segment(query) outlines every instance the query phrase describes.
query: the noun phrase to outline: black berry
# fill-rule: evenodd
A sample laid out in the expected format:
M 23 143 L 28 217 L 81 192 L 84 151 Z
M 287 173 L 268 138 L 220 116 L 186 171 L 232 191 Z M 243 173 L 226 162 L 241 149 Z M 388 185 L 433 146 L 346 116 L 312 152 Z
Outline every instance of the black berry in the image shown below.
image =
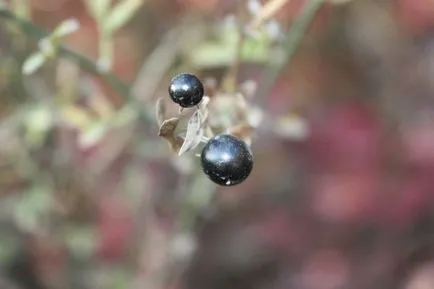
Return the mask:
M 172 78 L 171 83 L 169 87 L 169 94 L 172 100 L 176 103 L 185 108 L 192 107 L 200 103 L 203 97 L 204 93 L 204 88 L 202 83 L 195 75 L 187 73 L 179 74 Z
M 253 166 L 253 156 L 251 151 L 245 142 L 232 135 L 222 134 L 211 138 L 205 146 L 201 154 L 201 162 L 204 173 L 214 182 L 219 185 L 226 186 L 236 185 L 242 183 L 251 173 Z

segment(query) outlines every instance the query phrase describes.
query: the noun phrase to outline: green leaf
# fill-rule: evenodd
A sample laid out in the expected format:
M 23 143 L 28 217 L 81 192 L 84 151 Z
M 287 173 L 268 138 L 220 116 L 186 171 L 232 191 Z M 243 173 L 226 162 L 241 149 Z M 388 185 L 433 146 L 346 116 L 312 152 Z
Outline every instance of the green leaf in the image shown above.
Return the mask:
M 92 146 L 99 142 L 105 135 L 108 129 L 108 125 L 104 122 L 96 122 L 96 123 L 92 125 L 80 134 L 78 139 L 79 145 L 82 148 L 87 148 Z
M 109 10 L 112 0 L 86 0 L 85 3 L 88 12 L 93 18 L 95 20 L 100 23 L 104 18 Z
M 42 217 L 49 212 L 52 205 L 52 199 L 50 193 L 50 189 L 42 185 L 32 187 L 29 191 L 23 192 L 22 196 L 16 205 L 14 212 L 15 214 L 15 220 L 19 227 L 25 231 L 33 232 L 40 229 Z
M 18 252 L 19 248 L 19 244 L 15 238 L 9 234 L 10 235 L 3 233 L 0 236 L 0 265 L 3 265 L 10 261 L 15 255 Z
M 11 2 L 12 9 L 16 15 L 24 19 L 29 19 L 31 5 L 29 2 L 29 0 L 15 0 Z M 6 4 L 1 3 L 4 1 L 0 1 L 0 9 L 3 7 L 1 6 Z
M 96 234 L 93 228 L 89 227 L 75 227 L 73 228 L 68 228 L 64 235 L 65 239 L 66 245 L 71 253 L 76 257 L 81 258 L 88 258 L 92 256 L 95 250 L 96 246 Z
M 130 105 L 126 105 L 121 109 L 117 112 L 115 114 L 112 118 L 109 119 L 110 124 L 118 127 L 130 124 L 131 123 L 136 119 L 138 114 L 138 110 L 137 107 Z
M 224 29 L 221 31 L 219 31 L 220 39 L 206 42 L 192 50 L 189 56 L 191 61 L 194 66 L 201 67 L 208 67 L 227 66 L 231 64 L 234 60 L 236 56 L 237 52 L 237 45 L 238 37 L 235 29 Z
M 262 35 L 262 37 L 255 39 L 252 38 L 246 39 L 242 49 L 242 59 L 245 61 L 260 62 L 264 62 L 268 60 L 270 53 L 270 47 L 271 43 L 269 38 Z
M 48 132 L 52 127 L 54 123 L 53 115 L 50 109 L 47 105 L 38 105 L 33 107 L 26 115 L 25 121 L 25 125 L 27 130 L 25 135 L 26 139 L 30 144 L 38 146 L 42 144 L 46 137 Z
M 30 75 L 37 71 L 45 62 L 46 58 L 42 53 L 38 51 L 30 55 L 26 60 L 23 65 L 22 69 L 22 73 L 25 75 Z
M 238 37 L 237 30 L 233 28 L 225 28 L 218 32 L 221 37 L 218 41 L 206 42 L 191 51 L 189 59 L 195 67 L 206 68 L 231 65 L 235 60 L 237 53 Z M 242 61 L 251 62 L 264 62 L 268 60 L 271 40 L 265 33 L 261 33 L 258 38 L 249 38 L 245 39 L 242 49 L 241 54 Z
M 58 39 L 65 36 L 70 34 L 78 30 L 80 26 L 80 25 L 77 19 L 72 18 L 62 21 L 51 34 L 50 38 L 53 37 L 54 39 Z
M 106 33 L 112 33 L 114 32 L 126 24 L 134 15 L 144 3 L 144 0 L 124 0 L 117 4 L 108 14 L 104 21 L 103 28 Z
M 192 50 L 189 56 L 189 59 L 193 66 L 202 68 L 209 67 L 227 66 L 231 64 L 234 60 L 236 55 L 236 48 L 233 46 L 226 46 L 219 43 L 206 43 Z

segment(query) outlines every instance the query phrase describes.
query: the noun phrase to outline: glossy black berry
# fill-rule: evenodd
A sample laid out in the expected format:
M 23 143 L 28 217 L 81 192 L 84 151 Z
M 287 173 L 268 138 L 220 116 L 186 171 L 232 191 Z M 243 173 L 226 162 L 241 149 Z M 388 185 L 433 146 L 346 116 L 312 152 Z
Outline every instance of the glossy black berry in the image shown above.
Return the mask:
M 224 186 L 230 186 L 242 183 L 250 174 L 253 167 L 253 156 L 251 151 L 245 142 L 232 135 L 223 134 L 211 138 L 205 146 L 201 154 L 201 162 L 204 173 L 215 183 Z
M 195 75 L 187 73 L 179 74 L 172 78 L 171 83 L 169 87 L 169 94 L 172 100 L 176 103 L 185 108 L 192 107 L 200 103 L 203 97 L 204 93 L 204 88 L 202 82 Z

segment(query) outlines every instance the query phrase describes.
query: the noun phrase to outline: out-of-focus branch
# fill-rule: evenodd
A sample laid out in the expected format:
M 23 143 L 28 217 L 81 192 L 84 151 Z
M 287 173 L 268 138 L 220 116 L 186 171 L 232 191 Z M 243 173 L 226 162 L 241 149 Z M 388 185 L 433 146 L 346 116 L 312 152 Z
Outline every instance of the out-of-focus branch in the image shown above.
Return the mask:
M 268 20 L 280 10 L 283 6 L 287 4 L 290 0 L 271 0 L 265 4 L 261 10 L 249 24 L 248 26 L 254 29 L 256 29 L 262 24 L 266 21 Z
M 258 86 L 257 96 L 259 97 L 260 106 L 265 100 L 267 95 L 273 86 L 282 71 L 290 61 L 295 53 L 298 46 L 304 35 L 307 28 L 316 14 L 322 6 L 325 0 L 307 0 L 303 6 L 302 10 L 296 18 L 286 34 L 286 40 L 284 48 L 284 56 L 277 62 L 273 63 L 266 69 L 262 78 L 263 83 Z
M 113 73 L 109 71 L 101 71 L 93 60 L 72 50 L 64 45 L 59 45 L 58 50 L 58 55 L 75 63 L 81 67 L 84 70 L 103 79 L 115 92 L 122 96 L 131 103 L 136 104 L 140 107 L 139 112 L 139 118 L 145 122 L 154 122 L 155 120 L 153 110 L 145 107 L 139 103 L 138 99 L 133 94 L 130 88 L 130 85 L 122 81 Z M 10 22 L 18 28 L 25 34 L 30 37 L 39 40 L 49 36 L 48 32 L 29 21 L 20 18 L 8 9 L 0 6 L 0 18 Z

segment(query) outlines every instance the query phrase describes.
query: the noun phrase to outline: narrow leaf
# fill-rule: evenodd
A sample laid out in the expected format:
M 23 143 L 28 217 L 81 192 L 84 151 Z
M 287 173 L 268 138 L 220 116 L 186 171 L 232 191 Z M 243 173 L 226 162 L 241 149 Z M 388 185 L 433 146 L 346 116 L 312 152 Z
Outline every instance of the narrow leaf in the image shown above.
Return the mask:
M 93 125 L 87 129 L 82 132 L 81 133 L 78 138 L 78 141 L 80 148 L 88 148 L 94 145 L 100 141 L 106 135 L 108 128 L 106 124 L 101 122 L 102 123 L 97 123 Z
M 28 57 L 24 63 L 22 68 L 22 72 L 24 75 L 28 75 L 32 74 L 36 71 L 44 64 L 45 60 L 45 58 L 43 54 L 39 52 L 35 52 Z
M 59 38 L 63 37 L 72 33 L 78 30 L 80 26 L 80 24 L 77 19 L 71 18 L 73 19 L 68 19 L 59 24 L 56 29 L 51 33 L 52 37 Z
M 64 233 L 65 237 L 65 242 L 68 249 L 72 252 L 75 257 L 87 258 L 91 256 L 95 249 L 97 244 L 96 243 L 97 239 L 95 235 L 95 231 L 89 228 L 83 227 L 78 228 L 70 228 Z
M 87 0 L 83 2 L 85 2 L 86 8 L 89 14 L 98 22 L 102 21 L 102 20 L 107 13 L 110 7 L 112 0 Z
M 145 0 L 124 0 L 118 4 L 110 11 L 105 20 L 103 27 L 106 32 L 110 33 L 114 32 L 126 24 L 130 20 L 143 4 Z
M 32 232 L 39 229 L 41 225 L 41 218 L 49 212 L 52 205 L 52 199 L 50 193 L 50 188 L 46 187 L 42 185 L 37 185 L 29 190 L 23 193 L 14 210 L 14 216 L 15 220 L 20 228 L 26 231 Z
M 53 127 L 54 121 L 51 110 L 48 106 L 44 105 L 39 105 L 32 108 L 27 114 L 24 121 L 25 121 L 26 130 L 25 137 L 27 141 L 30 145 L 39 146 L 43 143 L 46 138 L 48 131 Z

